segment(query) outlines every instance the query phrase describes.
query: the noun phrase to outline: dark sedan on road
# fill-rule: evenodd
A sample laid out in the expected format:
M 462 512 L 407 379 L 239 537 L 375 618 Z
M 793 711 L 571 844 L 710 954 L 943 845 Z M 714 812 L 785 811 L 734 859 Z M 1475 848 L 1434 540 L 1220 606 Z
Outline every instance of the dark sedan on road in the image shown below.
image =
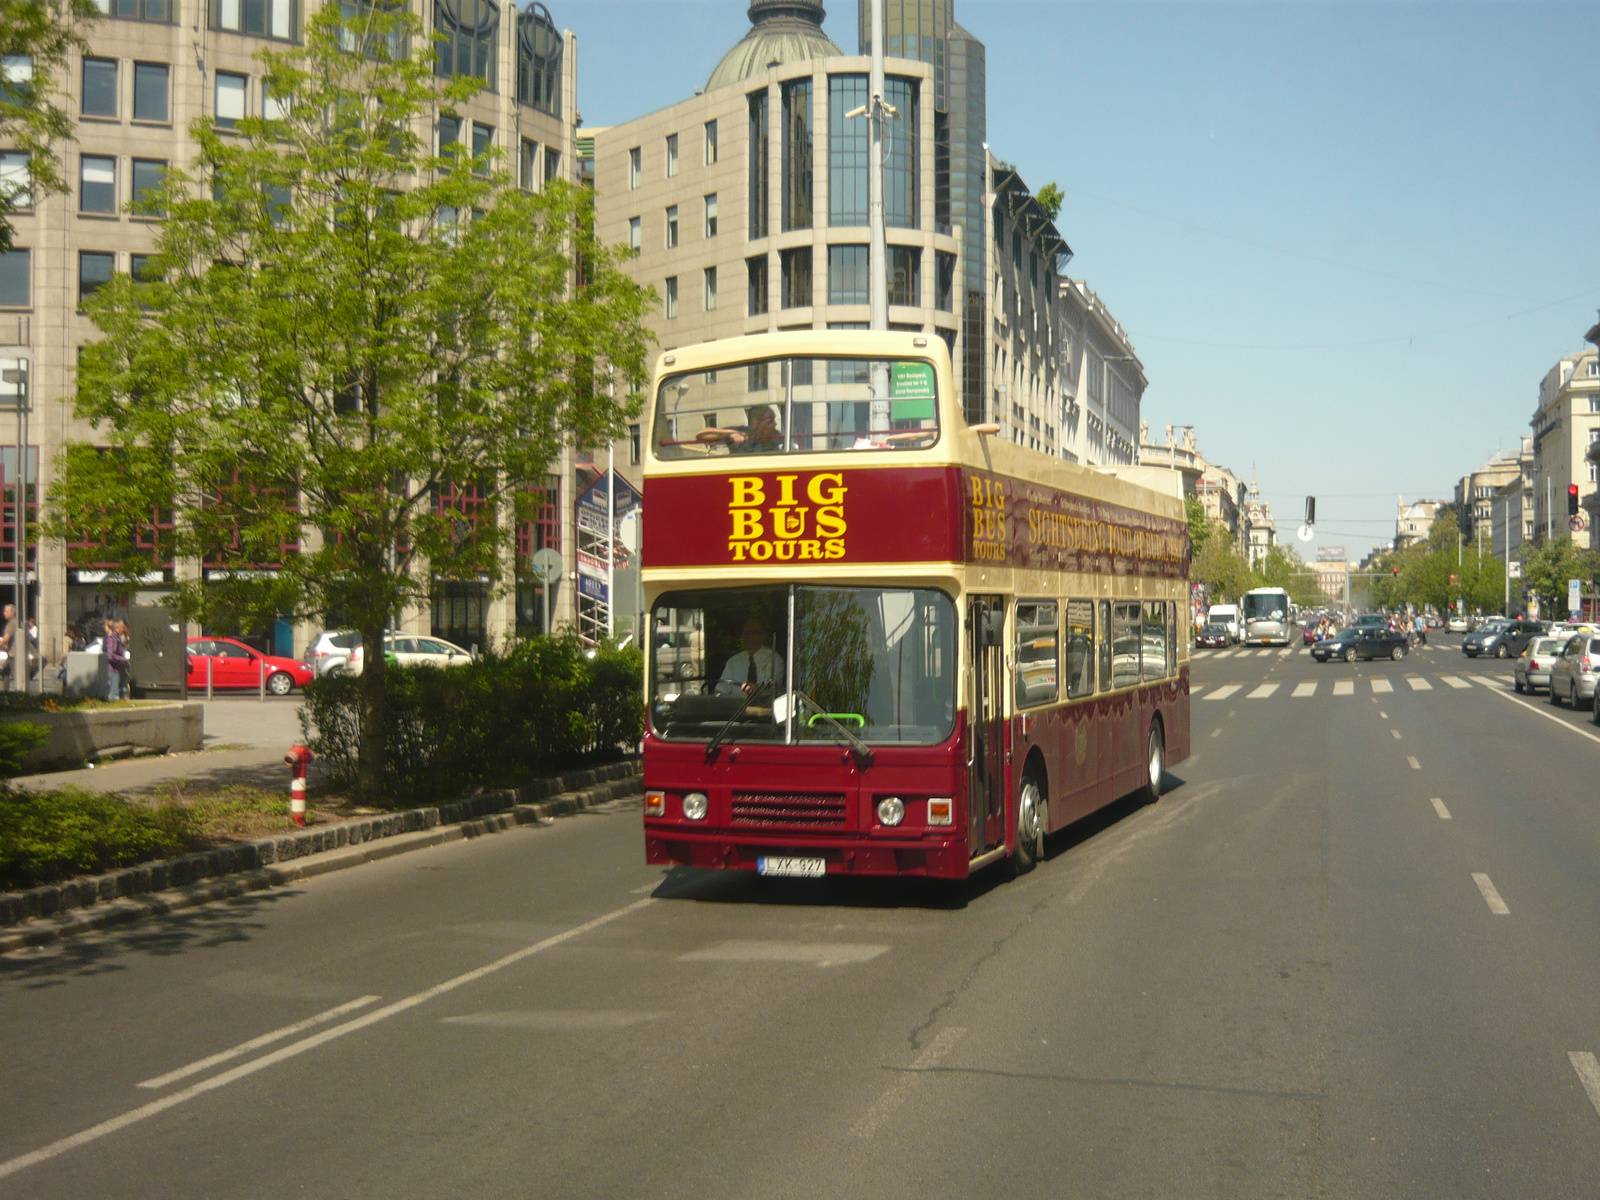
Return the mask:
M 1231 642 L 1231 635 L 1227 626 L 1214 624 L 1205 626 L 1196 635 L 1196 647 L 1215 648 L 1226 648 Z
M 1334 637 L 1313 645 L 1311 655 L 1319 662 L 1335 660 L 1352 661 L 1358 659 L 1369 661 L 1381 657 L 1399 660 L 1409 652 L 1410 645 L 1408 635 L 1383 628 L 1349 628 Z
M 1546 633 L 1544 627 L 1540 622 L 1523 619 L 1491 621 L 1480 626 L 1463 639 L 1462 652 L 1469 657 L 1489 655 L 1499 658 L 1517 658 L 1533 639 Z
M 1351 661 L 1354 656 L 1354 647 L 1359 635 L 1360 631 L 1353 627 L 1348 627 L 1311 646 L 1310 654 L 1316 661 L 1321 662 L 1340 660 Z

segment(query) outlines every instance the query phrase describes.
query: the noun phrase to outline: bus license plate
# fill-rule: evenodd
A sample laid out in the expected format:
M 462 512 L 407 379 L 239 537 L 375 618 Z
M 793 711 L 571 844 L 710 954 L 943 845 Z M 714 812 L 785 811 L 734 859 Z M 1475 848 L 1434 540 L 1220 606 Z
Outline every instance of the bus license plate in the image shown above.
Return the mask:
M 813 878 L 823 877 L 826 873 L 826 860 L 820 857 L 762 856 L 757 859 L 758 874 L 766 876 L 779 876 Z

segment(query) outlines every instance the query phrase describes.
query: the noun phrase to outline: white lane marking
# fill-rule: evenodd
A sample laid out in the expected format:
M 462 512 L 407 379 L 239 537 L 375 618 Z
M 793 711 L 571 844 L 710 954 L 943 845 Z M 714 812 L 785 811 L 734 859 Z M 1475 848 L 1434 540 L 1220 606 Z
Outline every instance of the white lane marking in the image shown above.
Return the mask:
M 1339 680 L 1334 683 L 1333 696 L 1345 696 L 1352 695 L 1354 691 L 1354 683 L 1350 680 Z
M 22 1170 L 92 1142 L 265 1069 L 422 1004 L 651 905 L 657 902 L 652 898 L 645 898 L 576 926 L 417 993 L 290 1044 L 224 1072 L 26 1154 L 0 1163 L 0 1178 L 8 1177 Z
M 1205 685 L 1191 685 L 1190 690 L 1191 699 L 1192 698 L 1199 695 L 1209 685 Z
M 700 950 L 678 956 L 678 962 L 750 963 L 803 963 L 821 968 L 868 962 L 887 952 L 891 947 L 886 944 L 833 943 L 808 943 L 731 939 Z
M 1414 691 L 1426 691 L 1433 690 L 1431 684 L 1425 679 L 1421 677 L 1407 677 L 1407 682 Z
M 1445 675 L 1440 677 L 1442 681 L 1454 689 L 1469 689 L 1471 685 L 1465 680 L 1453 675 Z
M 863 1139 L 871 1137 L 881 1124 L 903 1105 L 910 1095 L 915 1080 L 913 1075 L 908 1075 L 884 1092 L 863 1117 L 851 1129 L 852 1136 Z M 962 1027 L 945 1027 L 921 1052 L 908 1068 L 909 1073 L 926 1071 L 937 1065 L 964 1036 L 966 1029 Z
M 1210 701 L 1224 700 L 1241 690 L 1242 685 L 1234 684 L 1227 684 L 1222 686 L 1201 698 Z
M 1218 652 L 1210 656 L 1211 658 L 1220 660 L 1229 657 L 1235 653 L 1233 650 L 1223 650 L 1225 651 Z
M 1385 679 L 1374 679 L 1370 681 L 1372 690 L 1375 694 L 1388 693 L 1393 691 L 1391 683 Z
M 1222 727 L 1218 727 L 1220 728 L 1215 729 L 1210 736 L 1214 738 L 1218 737 L 1222 731 Z
M 1430 801 L 1440 819 L 1444 820 L 1448 820 L 1452 819 L 1449 811 L 1441 798 L 1431 798 Z
M 1410 767 L 1415 770 L 1420 770 L 1420 764 L 1415 756 L 1407 756 L 1407 760 Z
M 1380 715 L 1380 719 L 1387 720 L 1388 716 L 1386 712 L 1380 710 L 1379 717 Z M 1376 703 L 1375 699 L 1373 702 Z
M 1498 690 L 1510 685 L 1505 681 L 1497 677 L 1482 675 L 1478 675 L 1473 677 L 1476 681 L 1492 690 Z
M 1296 685 L 1292 694 L 1292 698 L 1300 698 L 1309 697 L 1315 694 L 1318 685 L 1317 681 L 1305 681 Z
M 1270 649 L 1263 649 L 1257 652 L 1257 657 L 1272 657 L 1276 652 Z
M 1391 733 L 1394 739 L 1399 740 L 1401 739 L 1401 735 L 1397 729 L 1391 729 Z
M 1263 699 L 1271 697 L 1279 688 L 1279 684 L 1275 683 L 1264 683 L 1256 688 L 1248 694 L 1247 699 Z
M 1593 1053 L 1585 1051 L 1570 1051 L 1569 1060 L 1574 1068 L 1594 1108 L 1600 1114 L 1600 1064 Z
M 139 1083 L 138 1087 L 148 1089 L 161 1089 L 172 1083 L 313 1027 L 375 1002 L 382 997 L 368 995 L 250 1040 L 192 1063 L 168 1073 Z
M 1509 915 L 1510 911 L 1486 873 L 1473 873 L 1472 878 L 1483 896 L 1491 912 L 1496 915 Z
M 1600 742 L 1600 737 L 1581 728 L 1548 711 L 1542 706 L 1536 706 L 1512 694 L 1496 689 L 1493 694 L 1525 707 L 1530 711 L 1540 716 L 1555 722 L 1563 728 L 1580 736 L 1596 742 Z

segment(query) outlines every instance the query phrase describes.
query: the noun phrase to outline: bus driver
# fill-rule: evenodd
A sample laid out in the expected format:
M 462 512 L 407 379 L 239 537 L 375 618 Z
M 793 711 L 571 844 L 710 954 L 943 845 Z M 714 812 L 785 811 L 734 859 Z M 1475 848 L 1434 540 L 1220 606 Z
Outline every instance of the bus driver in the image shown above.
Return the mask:
M 716 693 L 722 695 L 735 695 L 754 692 L 759 683 L 782 683 L 785 662 L 775 651 L 765 645 L 768 629 L 763 619 L 758 616 L 750 616 L 744 623 L 741 634 L 742 649 L 729 657 L 716 686 Z

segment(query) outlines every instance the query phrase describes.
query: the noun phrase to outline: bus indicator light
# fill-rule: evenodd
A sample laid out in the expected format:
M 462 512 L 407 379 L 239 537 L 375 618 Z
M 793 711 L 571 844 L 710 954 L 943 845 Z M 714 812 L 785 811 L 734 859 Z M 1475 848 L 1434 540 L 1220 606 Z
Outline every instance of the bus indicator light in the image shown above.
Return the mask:
M 650 817 L 661 817 L 665 815 L 665 793 L 658 791 L 650 791 L 645 793 L 645 816 Z
M 953 801 L 949 798 L 933 798 L 928 801 L 927 816 L 927 824 L 931 826 L 949 826 L 953 824 Z

